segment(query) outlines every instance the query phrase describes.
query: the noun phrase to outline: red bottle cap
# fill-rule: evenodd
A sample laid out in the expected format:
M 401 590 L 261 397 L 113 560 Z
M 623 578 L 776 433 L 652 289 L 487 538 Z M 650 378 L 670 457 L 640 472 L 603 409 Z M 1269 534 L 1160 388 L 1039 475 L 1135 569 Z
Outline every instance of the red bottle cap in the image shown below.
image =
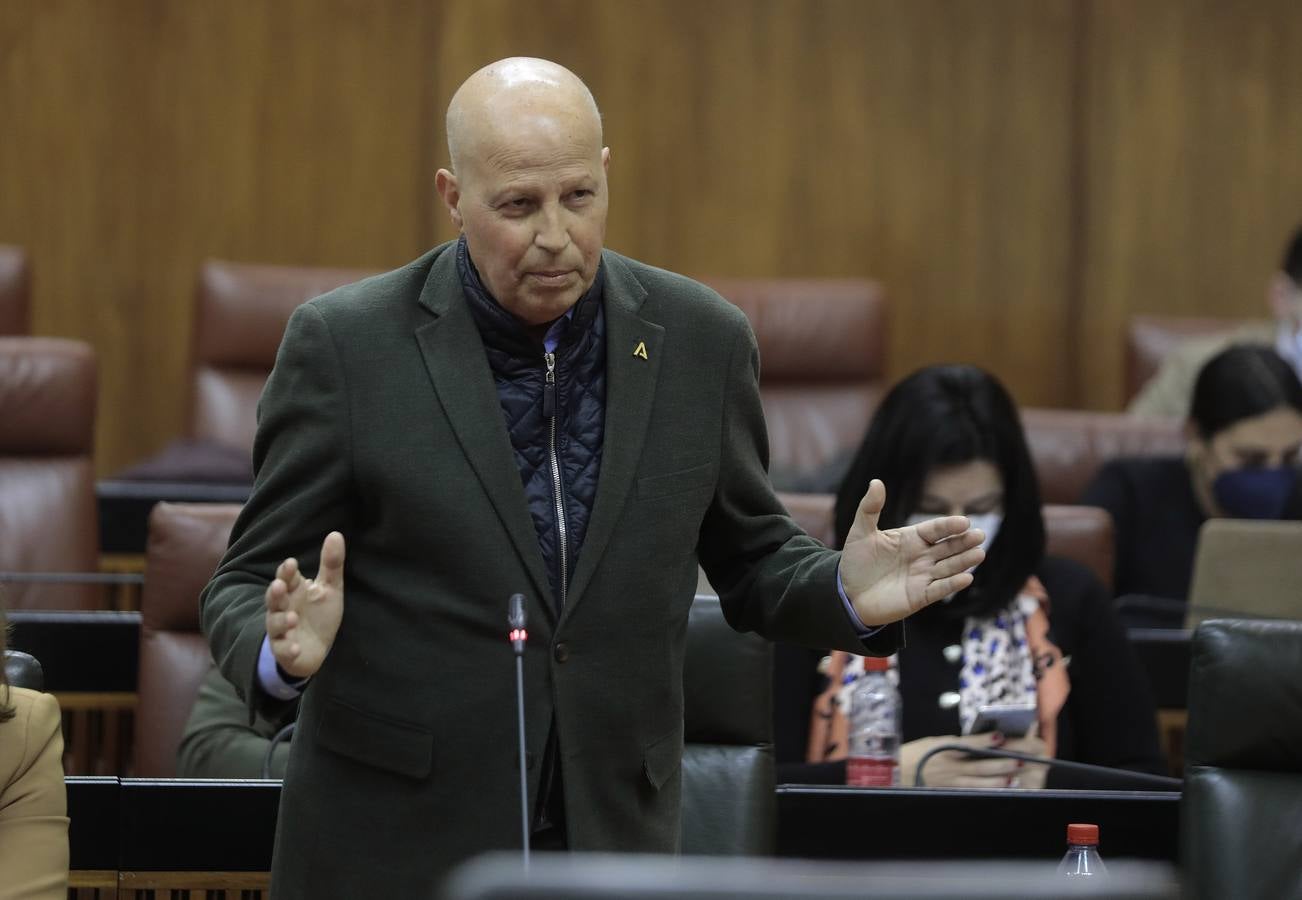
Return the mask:
M 881 672 L 888 671 L 890 666 L 888 657 L 874 657 L 870 656 L 864 658 L 864 670 L 870 672 Z
M 1097 824 L 1068 824 L 1067 829 L 1067 843 L 1072 844 L 1082 844 L 1097 845 L 1099 840 L 1099 832 Z

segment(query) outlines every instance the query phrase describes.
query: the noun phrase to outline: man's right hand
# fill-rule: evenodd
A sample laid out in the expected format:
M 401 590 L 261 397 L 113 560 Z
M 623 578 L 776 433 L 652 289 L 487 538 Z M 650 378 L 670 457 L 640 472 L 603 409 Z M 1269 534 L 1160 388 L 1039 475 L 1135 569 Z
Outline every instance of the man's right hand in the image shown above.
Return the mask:
M 299 570 L 297 560 L 289 557 L 278 567 L 275 578 L 266 590 L 266 630 L 276 662 L 285 672 L 298 679 L 309 678 L 319 670 L 335 639 L 343 614 L 345 542 L 340 532 L 330 532 L 322 544 L 320 568 L 315 579 L 305 578 Z

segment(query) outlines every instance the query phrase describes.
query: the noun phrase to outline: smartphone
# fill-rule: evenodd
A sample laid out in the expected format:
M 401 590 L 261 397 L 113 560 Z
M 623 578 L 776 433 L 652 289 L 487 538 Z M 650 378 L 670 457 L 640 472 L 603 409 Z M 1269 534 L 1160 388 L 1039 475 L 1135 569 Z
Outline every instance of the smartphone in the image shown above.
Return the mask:
M 996 731 L 1008 737 L 1017 738 L 1024 737 L 1038 721 L 1037 708 L 1033 703 L 1024 705 L 988 705 L 979 707 L 971 733 L 984 733 Z

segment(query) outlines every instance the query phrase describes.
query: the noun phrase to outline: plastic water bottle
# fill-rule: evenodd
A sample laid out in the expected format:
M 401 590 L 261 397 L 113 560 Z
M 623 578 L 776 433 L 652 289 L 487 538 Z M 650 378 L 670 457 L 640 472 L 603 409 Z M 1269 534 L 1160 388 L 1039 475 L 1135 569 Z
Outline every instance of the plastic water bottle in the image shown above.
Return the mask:
M 865 673 L 856 684 L 851 696 L 849 730 L 849 750 L 847 764 L 847 784 L 855 786 L 888 787 L 898 784 L 901 702 L 900 696 L 888 675 L 889 659 L 866 656 L 864 660 Z
M 1090 877 L 1100 879 L 1107 879 L 1107 870 L 1098 852 L 1099 830 L 1097 824 L 1068 824 L 1067 829 L 1067 840 L 1068 848 L 1057 870 L 1059 875 L 1069 877 Z

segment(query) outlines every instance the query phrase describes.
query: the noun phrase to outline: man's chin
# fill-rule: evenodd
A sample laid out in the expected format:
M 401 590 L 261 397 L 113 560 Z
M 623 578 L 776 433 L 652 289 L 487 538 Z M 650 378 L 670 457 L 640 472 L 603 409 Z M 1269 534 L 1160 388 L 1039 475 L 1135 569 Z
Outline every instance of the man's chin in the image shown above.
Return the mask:
M 516 316 L 530 326 L 539 326 L 548 324 L 565 315 L 577 302 L 582 292 L 551 292 L 529 295 L 517 310 L 512 310 Z

